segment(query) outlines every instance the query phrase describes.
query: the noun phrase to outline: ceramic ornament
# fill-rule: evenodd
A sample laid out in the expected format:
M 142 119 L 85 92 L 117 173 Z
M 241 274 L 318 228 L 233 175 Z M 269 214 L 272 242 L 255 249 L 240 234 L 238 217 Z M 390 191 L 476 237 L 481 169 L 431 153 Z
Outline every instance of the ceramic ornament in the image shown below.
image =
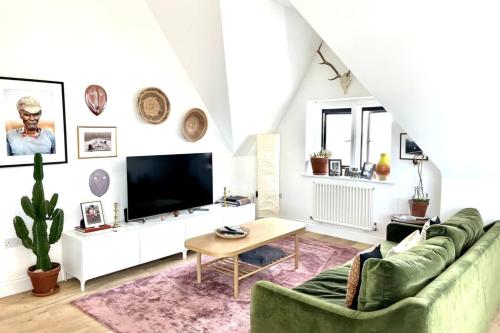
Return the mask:
M 106 193 L 108 189 L 110 184 L 110 180 L 109 176 L 107 172 L 101 169 L 96 169 L 98 170 L 93 171 L 89 178 L 89 186 L 92 193 L 97 196 L 100 197 Z
M 85 100 L 88 107 L 93 114 L 97 116 L 101 114 L 106 106 L 107 102 L 107 95 L 105 89 L 98 85 L 91 85 L 86 88 L 85 93 Z

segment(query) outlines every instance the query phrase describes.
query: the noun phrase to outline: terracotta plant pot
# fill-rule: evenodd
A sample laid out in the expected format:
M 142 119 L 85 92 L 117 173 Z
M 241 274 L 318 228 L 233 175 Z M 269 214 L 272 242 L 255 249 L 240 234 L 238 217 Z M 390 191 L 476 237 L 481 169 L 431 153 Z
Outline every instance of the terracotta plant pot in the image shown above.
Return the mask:
M 36 268 L 36 265 L 30 266 L 27 271 L 32 283 L 33 289 L 33 294 L 37 296 L 46 296 L 50 295 L 54 293 L 58 290 L 57 285 L 57 281 L 58 275 L 61 269 L 60 264 L 56 263 L 52 263 L 52 269 L 48 271 L 43 271 L 35 272 Z
M 327 175 L 328 173 L 328 158 L 311 157 L 310 159 L 313 173 L 315 175 Z
M 426 215 L 426 211 L 429 204 L 429 200 L 416 200 L 410 199 L 409 201 L 410 211 L 410 215 L 418 217 L 425 217 Z

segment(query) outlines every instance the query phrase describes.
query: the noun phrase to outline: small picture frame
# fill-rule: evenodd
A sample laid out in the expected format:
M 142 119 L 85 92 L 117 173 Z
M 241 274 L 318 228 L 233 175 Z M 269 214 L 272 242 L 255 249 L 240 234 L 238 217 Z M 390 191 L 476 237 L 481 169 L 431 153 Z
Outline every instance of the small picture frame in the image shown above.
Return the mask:
M 101 201 L 95 201 L 91 202 L 87 202 L 81 203 L 81 207 L 84 224 L 86 229 L 87 228 L 97 227 L 105 224 L 104 218 Z
M 400 133 L 400 159 L 405 160 L 412 160 L 416 159 L 421 160 L 428 160 L 428 158 L 423 152 L 421 148 L 409 137 L 407 133 Z
M 374 171 L 375 171 L 376 164 L 367 162 L 366 161 L 363 165 L 363 167 L 361 173 L 361 178 L 366 179 L 372 179 Z
M 77 130 L 78 146 L 78 159 L 92 158 L 117 157 L 117 128 L 110 126 L 97 126 L 93 127 L 87 126 L 78 126 Z
M 341 159 L 329 159 L 329 176 L 341 176 L 342 174 L 342 163 Z

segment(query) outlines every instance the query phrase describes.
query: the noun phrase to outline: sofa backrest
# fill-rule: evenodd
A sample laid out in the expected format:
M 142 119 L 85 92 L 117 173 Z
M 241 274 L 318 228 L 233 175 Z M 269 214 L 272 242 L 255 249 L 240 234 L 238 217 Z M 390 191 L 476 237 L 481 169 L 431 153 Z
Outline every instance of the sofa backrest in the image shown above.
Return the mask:
M 453 241 L 457 258 L 464 253 L 484 234 L 483 227 L 483 220 L 478 210 L 474 208 L 466 208 L 461 210 L 452 216 L 445 222 L 439 225 L 432 225 L 427 231 L 427 239 L 428 239 L 438 236 L 444 236 L 448 237 Z
M 500 302 L 500 288 L 498 288 L 498 278 L 500 274 L 500 221 L 497 221 L 479 240 L 439 276 L 419 292 L 414 298 L 428 303 L 428 316 L 427 321 L 428 333 L 447 332 L 461 333 L 472 332 L 486 332 Z

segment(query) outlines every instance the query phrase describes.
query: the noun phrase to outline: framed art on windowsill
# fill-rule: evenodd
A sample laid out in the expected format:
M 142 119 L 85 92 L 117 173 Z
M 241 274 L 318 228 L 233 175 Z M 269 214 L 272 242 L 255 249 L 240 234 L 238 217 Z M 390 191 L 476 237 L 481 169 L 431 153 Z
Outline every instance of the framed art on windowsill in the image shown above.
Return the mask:
M 329 176 L 341 176 L 342 174 L 342 160 L 340 159 L 329 159 L 328 164 L 329 162 Z
M 66 134 L 64 90 L 64 82 L 4 77 L 0 77 L 0 137 L 6 138 L 6 144 L 0 146 L 0 167 L 7 167 L 33 165 L 33 154 L 38 153 L 43 154 L 44 164 L 50 164 L 67 163 Z
M 363 165 L 363 167 L 361 173 L 361 178 L 370 180 L 373 176 L 375 170 L 376 164 L 367 162 L 366 161 Z
M 78 126 L 77 132 L 78 142 L 78 158 L 82 159 L 89 158 L 116 157 L 117 155 L 117 128 L 109 126 L 97 126 L 93 127 L 85 126 Z

